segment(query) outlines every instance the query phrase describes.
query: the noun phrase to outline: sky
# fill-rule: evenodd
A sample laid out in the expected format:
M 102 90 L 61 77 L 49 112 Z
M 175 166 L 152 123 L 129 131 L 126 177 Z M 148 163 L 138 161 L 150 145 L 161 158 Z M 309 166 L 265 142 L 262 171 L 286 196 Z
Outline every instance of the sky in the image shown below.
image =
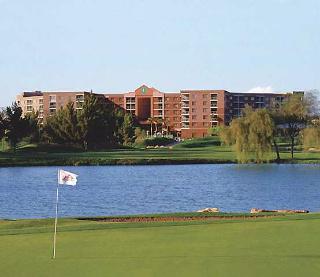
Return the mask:
M 0 0 L 0 107 L 8 105 L 14 100 L 16 95 L 24 91 L 91 90 L 98 93 L 131 91 L 143 84 L 154 87 L 165 92 L 174 92 L 184 89 L 224 89 L 237 92 L 254 91 L 282 91 L 320 89 L 320 1 L 316 0 L 201 0 L 119 0 L 115 1 L 101 0 Z

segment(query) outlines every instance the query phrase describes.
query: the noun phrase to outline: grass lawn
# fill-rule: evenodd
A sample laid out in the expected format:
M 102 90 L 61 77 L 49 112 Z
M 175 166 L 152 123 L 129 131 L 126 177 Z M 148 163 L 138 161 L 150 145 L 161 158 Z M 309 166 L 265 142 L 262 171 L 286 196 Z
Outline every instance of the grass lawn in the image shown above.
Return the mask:
M 229 276 L 233 277 L 244 276 L 274 276 L 319 276 L 320 268 L 320 214 L 309 214 L 307 215 L 289 215 L 278 218 L 264 218 L 245 220 L 238 219 L 207 221 L 155 223 L 110 223 L 72 219 L 60 219 L 56 260 L 51 260 L 53 220 L 43 220 L 0 221 L 0 276 L 137 276 Z
M 12 166 L 49 165 L 91 165 L 144 164 L 164 164 L 209 163 L 236 163 L 236 155 L 230 146 L 221 146 L 217 138 L 211 137 L 207 138 L 188 140 L 176 145 L 171 149 L 167 148 L 149 149 L 140 149 L 136 148 L 128 149 L 120 149 L 92 152 L 82 152 L 76 151 L 67 147 L 53 147 L 33 145 L 29 145 L 19 148 L 17 153 L 7 152 L 0 152 L 0 166 Z M 306 163 L 320 163 L 320 153 L 313 153 L 296 150 L 294 161 L 290 159 L 290 153 L 286 146 L 282 144 L 281 151 L 281 156 L 283 162 Z M 273 161 L 276 157 L 273 152 L 269 159 Z

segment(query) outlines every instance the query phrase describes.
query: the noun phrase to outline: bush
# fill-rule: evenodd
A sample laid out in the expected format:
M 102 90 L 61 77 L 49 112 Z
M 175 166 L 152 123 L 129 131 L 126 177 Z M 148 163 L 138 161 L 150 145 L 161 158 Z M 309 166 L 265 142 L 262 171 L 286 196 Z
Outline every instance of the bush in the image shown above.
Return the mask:
M 175 142 L 175 140 L 171 138 L 161 137 L 155 137 L 153 138 L 148 138 L 144 140 L 142 144 L 146 147 L 149 146 L 165 146 Z

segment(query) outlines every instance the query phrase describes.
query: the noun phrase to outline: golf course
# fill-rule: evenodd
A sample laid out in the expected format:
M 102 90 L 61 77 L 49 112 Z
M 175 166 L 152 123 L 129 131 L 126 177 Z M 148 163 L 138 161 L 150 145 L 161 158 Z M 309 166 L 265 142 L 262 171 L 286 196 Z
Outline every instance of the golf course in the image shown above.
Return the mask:
M 58 145 L 21 144 L 15 153 L 11 151 L 0 151 L 0 166 L 4 167 L 13 166 L 40 166 L 71 165 L 138 165 L 169 164 L 216 164 L 237 163 L 236 154 L 232 146 L 221 145 L 219 137 L 207 137 L 198 139 L 186 140 L 169 147 L 150 148 L 150 149 L 134 147 L 121 149 L 108 149 L 96 151 L 89 151 L 85 152 L 75 148 Z M 301 144 L 296 146 L 294 158 L 291 160 L 289 146 L 286 142 L 279 145 L 280 151 L 281 163 L 307 163 L 315 164 L 320 163 L 320 155 L 319 151 L 303 151 Z M 275 162 L 276 155 L 273 151 L 265 162 Z
M 316 213 L 294 215 L 276 214 L 255 215 L 245 214 L 213 214 L 186 213 L 180 214 L 133 216 L 114 218 L 67 218 L 59 219 L 57 241 L 57 258 L 52 260 L 53 219 L 7 220 L 0 220 L 0 268 L 1 276 L 138 276 L 295 276 L 319 276 L 320 261 L 320 214 Z

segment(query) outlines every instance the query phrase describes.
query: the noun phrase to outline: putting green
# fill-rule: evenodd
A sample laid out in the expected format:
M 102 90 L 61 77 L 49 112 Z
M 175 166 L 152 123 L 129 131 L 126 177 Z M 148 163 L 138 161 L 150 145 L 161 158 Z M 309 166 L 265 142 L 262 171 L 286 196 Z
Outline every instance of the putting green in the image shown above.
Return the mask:
M 236 276 L 282 276 L 320 276 L 320 214 L 309 215 L 287 216 L 280 218 L 270 218 L 243 220 L 230 220 L 169 223 L 108 223 L 68 219 L 60 220 L 57 247 L 57 256 L 56 260 L 51 260 L 52 244 L 52 220 L 46 220 L 0 221 L 0 276 L 132 276 Z

